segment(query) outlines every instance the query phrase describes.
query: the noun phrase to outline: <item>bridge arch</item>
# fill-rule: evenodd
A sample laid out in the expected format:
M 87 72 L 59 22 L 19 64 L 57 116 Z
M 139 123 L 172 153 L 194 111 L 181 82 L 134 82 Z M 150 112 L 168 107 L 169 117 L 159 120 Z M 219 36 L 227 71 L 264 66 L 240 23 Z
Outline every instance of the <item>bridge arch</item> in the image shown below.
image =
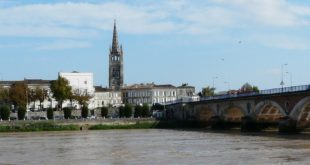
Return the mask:
M 278 103 L 274 101 L 269 100 L 267 101 L 262 101 L 258 103 L 255 107 L 255 112 L 256 120 L 259 121 L 266 121 L 270 122 L 279 121 L 280 117 L 285 116 L 287 115 L 285 111 Z
M 216 115 L 216 111 L 212 108 L 206 105 L 202 105 L 202 104 L 195 107 L 196 109 L 197 107 L 198 115 L 198 119 L 201 121 L 208 121 L 212 118 L 211 117 Z
M 297 125 L 302 126 L 309 125 L 310 123 L 310 96 L 309 96 L 300 100 L 294 107 L 290 115 L 290 117 L 296 121 L 297 121 Z
M 233 105 L 234 106 L 229 106 L 229 107 L 223 110 L 222 115 L 225 121 L 237 122 L 241 122 L 242 117 L 246 115 L 244 114 L 247 114 L 246 110 L 243 108 L 239 106 Z

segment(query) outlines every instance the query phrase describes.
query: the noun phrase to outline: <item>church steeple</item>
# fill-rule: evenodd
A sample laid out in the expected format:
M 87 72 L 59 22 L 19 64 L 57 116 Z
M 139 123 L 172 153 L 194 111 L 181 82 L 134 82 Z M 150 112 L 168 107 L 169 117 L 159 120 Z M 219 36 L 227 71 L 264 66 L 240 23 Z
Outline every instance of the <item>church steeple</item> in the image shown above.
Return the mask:
M 116 20 L 114 20 L 114 27 L 113 34 L 112 47 L 111 51 L 114 53 L 118 52 L 119 50 L 118 36 L 117 31 L 116 24 Z
M 116 26 L 116 22 L 114 19 L 114 25 L 113 34 L 112 45 L 110 49 L 109 60 L 109 87 L 112 89 L 119 90 L 122 88 L 124 80 L 123 63 L 123 50 L 122 45 L 119 45 L 118 38 L 117 30 Z

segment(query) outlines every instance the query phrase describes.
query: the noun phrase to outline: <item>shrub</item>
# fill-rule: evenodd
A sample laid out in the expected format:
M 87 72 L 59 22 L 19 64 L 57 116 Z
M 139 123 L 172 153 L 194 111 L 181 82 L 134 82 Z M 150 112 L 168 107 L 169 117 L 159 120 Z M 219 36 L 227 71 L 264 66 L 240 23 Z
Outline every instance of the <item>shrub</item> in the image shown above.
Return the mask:
M 103 117 L 107 117 L 108 113 L 108 108 L 106 107 L 102 107 L 101 110 L 101 116 Z
M 124 116 L 128 118 L 132 116 L 132 106 L 129 104 L 125 104 L 124 111 Z
M 135 118 L 140 117 L 141 117 L 142 113 L 142 107 L 140 105 L 136 105 L 135 107 L 134 116 Z
M 124 108 L 125 107 L 121 106 L 117 109 L 119 109 L 119 116 L 120 118 L 124 117 Z
M 54 112 L 53 108 L 48 108 L 47 111 L 47 118 L 50 119 L 54 119 Z
M 26 112 L 26 108 L 24 107 L 19 107 L 18 110 L 17 115 L 18 113 L 18 119 L 20 120 L 24 120 L 25 118 Z
M 149 117 L 150 116 L 150 112 L 148 104 L 143 104 L 142 109 L 142 117 Z
M 69 119 L 71 117 L 72 109 L 67 107 L 65 108 L 63 108 L 64 117 L 65 119 Z
M 83 106 L 81 110 L 81 114 L 82 118 L 87 118 L 88 116 L 88 106 L 84 105 Z
M 9 106 L 5 106 L 7 105 L 3 106 L 0 108 L 0 115 L 2 120 L 8 120 L 10 116 L 10 110 Z

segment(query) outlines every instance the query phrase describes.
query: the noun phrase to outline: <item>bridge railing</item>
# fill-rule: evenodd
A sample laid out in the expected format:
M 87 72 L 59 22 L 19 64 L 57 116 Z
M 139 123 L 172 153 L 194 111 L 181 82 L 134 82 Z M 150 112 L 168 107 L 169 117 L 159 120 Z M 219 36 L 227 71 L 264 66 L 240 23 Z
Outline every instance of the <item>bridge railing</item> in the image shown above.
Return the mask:
M 297 92 L 310 90 L 310 85 L 302 85 L 300 86 L 296 86 L 280 88 L 270 89 L 265 90 L 261 90 L 258 92 L 243 93 L 229 94 L 219 95 L 203 97 L 196 99 L 198 98 L 185 98 L 172 101 L 164 103 L 167 105 L 169 104 L 184 103 L 194 102 L 201 101 L 214 100 L 218 100 L 232 98 L 242 97 L 253 96 L 266 95 L 279 94 L 284 93 Z
M 281 88 L 270 89 L 264 90 L 260 90 L 259 94 L 272 94 L 283 93 L 296 92 L 310 90 L 310 85 L 304 85 L 300 86 L 296 86 Z

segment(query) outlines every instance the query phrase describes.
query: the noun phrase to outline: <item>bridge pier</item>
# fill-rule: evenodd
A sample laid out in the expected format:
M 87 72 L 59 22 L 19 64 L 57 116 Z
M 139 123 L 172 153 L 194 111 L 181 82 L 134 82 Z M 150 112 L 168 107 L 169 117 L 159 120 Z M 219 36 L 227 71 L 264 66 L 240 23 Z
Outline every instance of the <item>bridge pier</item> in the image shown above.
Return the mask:
M 258 131 L 259 129 L 257 125 L 256 119 L 255 121 L 252 117 L 248 116 L 244 116 L 243 118 L 242 116 L 241 123 L 241 131 L 243 132 L 247 132 Z
M 296 121 L 291 118 L 288 116 L 283 116 L 285 117 L 281 117 L 279 123 L 279 133 L 294 133 L 298 132 L 297 127 Z
M 225 124 L 223 120 L 220 116 L 213 116 L 210 118 L 211 128 L 214 129 L 225 129 Z

